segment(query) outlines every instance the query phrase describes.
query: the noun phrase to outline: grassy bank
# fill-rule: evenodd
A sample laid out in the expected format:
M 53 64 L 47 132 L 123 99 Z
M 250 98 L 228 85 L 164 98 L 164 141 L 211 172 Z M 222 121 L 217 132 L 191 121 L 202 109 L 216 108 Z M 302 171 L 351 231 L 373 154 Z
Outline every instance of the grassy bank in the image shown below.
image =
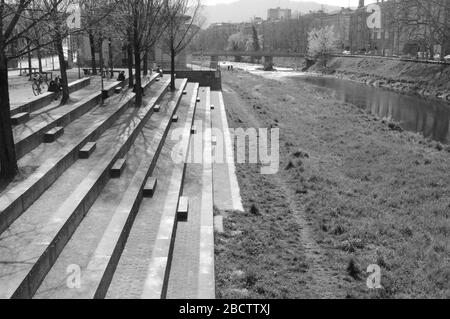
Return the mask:
M 216 236 L 216 270 L 218 297 L 281 298 L 353 298 L 450 297 L 450 173 L 450 155 L 446 148 L 414 134 L 392 130 L 372 116 L 352 106 L 338 102 L 307 85 L 300 87 L 291 82 L 281 83 L 242 72 L 224 73 L 224 96 L 231 127 L 280 127 L 281 169 L 277 175 L 261 175 L 258 165 L 237 165 L 237 173 L 246 212 L 216 212 L 225 216 L 225 234 Z M 366 285 L 366 268 L 372 264 L 378 264 L 382 270 L 382 290 L 369 290 Z

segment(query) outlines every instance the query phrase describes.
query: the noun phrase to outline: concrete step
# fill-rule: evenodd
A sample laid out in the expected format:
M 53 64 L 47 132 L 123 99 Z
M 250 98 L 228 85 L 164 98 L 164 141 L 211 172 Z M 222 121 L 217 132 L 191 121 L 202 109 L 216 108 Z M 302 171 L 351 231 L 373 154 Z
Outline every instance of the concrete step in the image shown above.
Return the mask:
M 154 195 L 156 191 L 157 185 L 157 179 L 153 177 L 149 177 L 147 180 L 143 190 L 143 196 L 147 198 L 152 198 Z
M 195 100 L 199 84 L 189 83 L 187 87 L 188 94 L 182 100 L 177 112 L 180 118 L 179 123 L 173 123 L 170 136 L 166 141 L 152 176 L 158 180 L 158 189 L 153 198 L 143 198 L 137 215 L 107 294 L 107 298 L 142 298 L 143 284 L 146 280 L 148 271 L 153 268 L 149 266 L 153 252 L 158 255 L 158 248 L 154 247 L 158 237 L 161 248 L 165 249 L 161 241 L 171 241 L 171 231 L 175 225 L 175 220 L 178 201 L 184 169 L 189 140 L 189 133 L 196 107 Z M 164 256 L 165 251 L 161 250 L 159 260 L 164 263 L 170 262 Z M 165 233 L 161 226 L 166 224 Z M 165 270 L 165 264 L 159 264 Z
M 120 158 L 122 159 L 119 159 L 115 162 L 110 171 L 111 177 L 112 178 L 120 178 L 121 175 L 125 168 L 126 164 L 126 159 L 124 158 Z
M 28 102 L 21 105 L 12 106 L 10 111 L 12 116 L 21 113 L 30 113 L 34 112 L 43 107 L 51 103 L 55 99 L 56 95 L 55 93 L 47 92 L 35 98 Z M 84 78 L 79 80 L 69 83 L 69 92 L 72 93 L 82 89 L 90 85 L 92 80 L 89 78 Z
M 183 196 L 179 198 L 179 201 L 177 211 L 177 220 L 179 221 L 186 222 L 188 221 L 189 211 L 189 197 Z
M 28 113 L 17 113 L 17 114 L 12 116 L 11 119 L 11 124 L 14 126 L 20 125 L 27 122 L 30 118 L 30 114 Z
M 110 180 L 105 187 L 75 232 L 54 266 L 45 279 L 36 297 L 41 298 L 103 298 L 106 294 L 110 282 L 136 215 L 143 196 L 143 190 L 148 176 L 151 175 L 171 125 L 171 117 L 178 107 L 181 95 L 181 91 L 175 94 L 169 93 L 170 99 L 163 102 L 164 112 L 154 114 L 145 126 L 133 145 L 127 155 L 127 167 L 120 180 Z M 64 287 L 59 287 L 59 283 L 64 279 L 65 275 L 64 269 L 71 264 L 76 264 L 81 267 L 83 275 L 83 281 L 80 289 L 75 290 Z M 93 229 L 97 230 L 95 234 L 91 233 Z M 184 87 L 186 80 L 180 84 Z M 51 291 L 51 296 L 46 292 Z
M 79 154 L 79 158 L 82 159 L 88 159 L 95 150 L 97 145 L 95 142 L 90 142 L 88 143 L 80 149 Z
M 63 127 L 68 125 L 88 112 L 102 101 L 102 93 L 98 91 L 85 97 L 80 101 L 75 103 L 62 106 L 56 108 L 52 108 L 47 111 L 35 116 L 24 125 L 15 127 L 13 131 L 15 140 L 15 145 L 17 158 L 20 158 L 40 145 L 43 141 L 43 134 L 55 127 L 59 126 Z M 106 91 L 113 91 L 121 82 L 114 82 L 105 88 Z M 150 79 L 150 84 L 154 82 L 155 76 Z
M 64 134 L 64 127 L 56 127 L 48 131 L 44 134 L 44 143 L 52 143 L 54 142 L 60 137 Z
M 19 161 L 19 167 L 39 166 L 36 171 L 23 181 L 12 187 L 5 190 L 0 197 L 0 234 L 4 231 L 27 209 L 42 195 L 45 190 L 51 186 L 64 171 L 72 165 L 78 158 L 78 152 L 89 141 L 95 140 L 114 124 L 119 117 L 127 110 L 134 100 L 134 94 L 128 93 L 126 96 L 120 97 L 107 101 L 102 107 L 95 109 L 76 122 L 65 128 L 65 134 L 60 139 L 58 144 L 43 144 L 38 148 Z M 156 97 L 162 96 L 167 89 L 168 85 L 166 81 L 155 94 Z
M 175 164 L 172 172 L 170 184 L 167 189 L 167 194 L 164 198 L 165 201 L 156 238 L 153 245 L 151 258 L 147 268 L 147 274 L 141 297 L 143 299 L 165 299 L 167 296 L 167 292 L 171 266 L 172 262 L 174 245 L 177 228 L 178 217 L 185 218 L 189 210 L 189 200 L 182 197 L 182 188 L 184 181 L 186 165 L 191 137 L 190 131 L 192 126 L 196 108 L 193 108 L 193 112 L 189 116 L 183 132 L 182 147 L 181 155 L 184 161 Z M 194 95 L 192 103 L 195 104 L 196 98 Z M 150 209 L 150 207 L 142 207 L 145 209 Z M 180 210 L 181 216 L 177 215 Z M 195 107 L 200 107 L 197 103 Z M 205 95 L 209 94 L 209 90 Z
M 214 246 L 213 207 L 212 145 L 210 97 L 212 93 L 208 88 L 202 88 L 199 94 L 202 101 L 197 108 L 195 120 L 199 129 L 198 134 L 191 136 L 191 145 L 197 146 L 190 148 L 189 161 L 186 166 L 185 179 L 182 187 L 183 191 L 181 196 L 180 203 L 183 213 L 176 228 L 176 236 L 174 242 L 166 297 L 170 299 L 215 299 Z M 201 162 L 196 160 L 201 158 Z M 187 201 L 189 205 L 186 209 Z M 203 147 L 198 149 L 199 145 Z M 188 215 L 186 219 L 186 210 Z
M 26 211 L 0 238 L 4 246 L 0 247 L 0 265 L 5 260 L 27 260 L 27 264 L 18 264 L 14 263 L 0 267 L 0 298 L 31 298 L 37 290 L 46 275 L 88 211 L 110 179 L 109 172 L 114 163 L 125 156 L 144 125 L 153 113 L 152 108 L 161 97 L 153 97 L 151 103 L 147 107 L 130 109 L 118 119 L 116 124 L 101 135 L 97 142 L 97 150 L 89 160 L 80 161 L 68 169 L 49 190 Z M 167 91 L 168 81 L 158 92 L 162 95 Z M 83 175 L 81 180 L 76 176 Z M 53 209 L 49 210 L 49 204 Z M 26 235 L 22 235 L 25 229 Z

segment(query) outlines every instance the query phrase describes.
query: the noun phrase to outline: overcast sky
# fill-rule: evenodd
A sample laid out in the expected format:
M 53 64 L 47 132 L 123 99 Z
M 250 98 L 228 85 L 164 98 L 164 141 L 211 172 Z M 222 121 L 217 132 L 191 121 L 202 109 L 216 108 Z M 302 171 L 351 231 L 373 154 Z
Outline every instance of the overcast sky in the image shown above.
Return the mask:
M 312 1 L 314 2 L 326 4 L 333 5 L 341 7 L 346 7 L 350 5 L 351 6 L 355 7 L 357 6 L 359 1 L 357 0 L 303 0 L 306 1 Z M 206 5 L 212 5 L 220 3 L 228 3 L 238 1 L 236 0 L 203 0 L 203 4 Z M 366 3 L 375 2 L 377 1 L 375 0 L 366 0 Z M 302 0 L 291 0 L 294 1 L 304 1 Z M 259 0 L 254 0 L 257 1 Z

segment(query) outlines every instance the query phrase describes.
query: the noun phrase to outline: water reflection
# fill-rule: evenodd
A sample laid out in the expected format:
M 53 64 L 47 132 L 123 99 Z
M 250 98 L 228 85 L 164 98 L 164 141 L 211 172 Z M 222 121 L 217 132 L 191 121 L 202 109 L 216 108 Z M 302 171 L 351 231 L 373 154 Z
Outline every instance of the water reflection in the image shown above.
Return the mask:
M 450 119 L 450 106 L 443 102 L 426 100 L 418 97 L 402 95 L 385 89 L 381 89 L 350 81 L 333 78 L 306 76 L 292 77 L 296 81 L 309 83 L 322 88 L 328 88 L 333 97 L 338 100 L 350 103 L 364 109 L 369 110 L 375 115 L 399 123 L 403 129 L 410 131 L 422 133 L 424 136 L 443 143 L 450 143 L 450 137 L 449 127 Z

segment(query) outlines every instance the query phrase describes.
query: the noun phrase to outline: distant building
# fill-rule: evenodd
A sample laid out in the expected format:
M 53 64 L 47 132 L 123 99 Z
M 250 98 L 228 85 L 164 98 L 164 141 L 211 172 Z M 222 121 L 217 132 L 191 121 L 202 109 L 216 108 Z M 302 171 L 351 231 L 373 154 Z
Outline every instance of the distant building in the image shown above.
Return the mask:
M 253 22 L 255 24 L 260 24 L 264 22 L 263 18 L 259 17 L 254 17 Z
M 269 21 L 273 21 L 286 20 L 291 19 L 292 15 L 292 13 L 291 9 L 281 9 L 279 6 L 278 8 L 270 9 L 268 11 L 268 16 L 267 20 Z

